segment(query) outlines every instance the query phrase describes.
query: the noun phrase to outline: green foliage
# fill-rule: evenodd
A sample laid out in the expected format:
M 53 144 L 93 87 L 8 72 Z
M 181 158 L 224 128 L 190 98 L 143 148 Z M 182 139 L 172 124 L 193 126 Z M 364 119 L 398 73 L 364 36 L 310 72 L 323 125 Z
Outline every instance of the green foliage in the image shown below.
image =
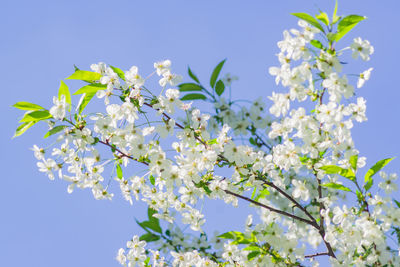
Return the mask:
M 219 238 L 233 240 L 232 243 L 233 244 L 249 244 L 257 242 L 257 239 L 253 233 L 252 232 L 250 237 L 247 236 L 243 233 L 236 231 L 231 231 L 222 234 L 217 237 Z
M 325 32 L 323 28 L 319 22 L 312 16 L 306 13 L 291 13 L 291 15 L 295 16 L 309 23 L 313 26 L 317 28 L 323 32 Z
M 327 26 L 331 25 L 330 24 L 328 16 L 326 13 L 321 11 L 320 14 L 316 15 L 316 18 L 322 22 Z
M 91 83 L 93 84 L 86 85 L 79 89 L 73 94 L 76 95 L 87 93 L 95 93 L 100 90 L 105 90 L 107 87 L 107 85 L 100 84 L 96 83 Z
M 190 67 L 188 67 L 188 75 L 195 81 L 200 84 L 200 82 L 197 76 L 191 71 Z
M 68 127 L 67 125 L 61 125 L 57 126 L 48 131 L 45 135 L 44 138 L 48 138 L 48 137 L 57 133 Z
M 215 87 L 215 91 L 219 97 L 220 96 L 221 96 L 225 89 L 225 85 L 222 80 L 218 80 Z
M 44 108 L 39 105 L 28 102 L 18 102 L 12 106 L 14 107 L 21 110 L 35 111 L 38 110 L 42 110 L 46 109 Z
M 191 93 L 186 95 L 181 98 L 182 101 L 189 100 L 195 100 L 199 99 L 203 100 L 207 99 L 205 95 L 197 93 Z
M 65 97 L 65 101 L 68 105 L 68 111 L 72 110 L 71 109 L 71 95 L 68 86 L 62 81 L 61 80 L 58 94 L 58 99 L 60 100 L 62 95 L 66 96 Z
M 26 113 L 22 119 L 21 118 L 20 122 L 27 122 L 44 120 L 52 117 L 48 110 L 39 110 L 35 111 Z
M 351 156 L 349 160 L 351 166 L 354 171 L 358 170 L 357 169 L 358 156 L 357 154 L 352 156 Z
M 82 95 L 81 100 L 78 106 L 79 115 L 80 114 L 82 113 L 84 109 L 90 101 L 94 96 L 97 93 L 93 92 L 87 92 Z
M 29 121 L 31 122 L 27 122 L 22 124 L 17 128 L 15 133 L 13 137 L 14 138 L 21 135 L 27 130 L 35 124 L 38 122 L 36 121 Z
M 356 182 L 356 177 L 354 173 L 351 169 L 345 169 L 338 166 L 332 165 L 327 165 L 320 168 L 321 170 L 325 171 L 326 174 L 338 174 L 354 182 Z
M 395 158 L 388 158 L 379 161 L 370 168 L 365 175 L 364 178 L 365 185 L 364 186 L 365 190 L 368 191 L 371 187 L 373 184 L 373 179 L 372 177 L 378 172 L 392 160 Z
M 325 184 L 321 184 L 321 186 L 328 188 L 339 190 L 345 191 L 349 191 L 349 192 L 352 190 L 347 187 L 340 184 L 334 183 L 323 183 Z
M 324 49 L 324 47 L 322 43 L 320 41 L 316 40 L 312 40 L 311 39 L 310 44 L 319 49 Z
M 100 73 L 88 71 L 80 70 L 76 70 L 72 75 L 65 79 L 67 79 L 80 80 L 90 82 L 98 81 L 102 76 Z
M 214 69 L 211 76 L 210 81 L 210 85 L 213 89 L 215 87 L 216 83 L 217 80 L 221 70 L 223 66 L 226 61 L 226 59 L 225 59 L 219 63 Z
M 123 175 L 122 169 L 120 165 L 120 164 L 116 164 L 116 170 L 117 176 L 121 181 L 123 177 Z
M 199 85 L 194 83 L 183 83 L 179 85 L 179 89 L 181 92 L 194 91 L 202 91 L 203 88 Z
M 334 41 L 338 41 L 342 38 L 362 20 L 366 19 L 366 17 L 357 15 L 349 15 L 340 20 L 338 24 L 338 28 L 337 32 L 334 36 Z
M 109 65 L 109 66 L 118 76 L 120 78 L 125 81 L 125 76 L 124 72 L 120 69 L 116 67 Z

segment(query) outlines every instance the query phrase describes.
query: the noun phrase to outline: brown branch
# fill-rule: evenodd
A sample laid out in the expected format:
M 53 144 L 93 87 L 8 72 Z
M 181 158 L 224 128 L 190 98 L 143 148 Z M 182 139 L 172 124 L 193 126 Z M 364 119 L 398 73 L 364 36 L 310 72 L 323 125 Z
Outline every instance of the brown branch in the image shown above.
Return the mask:
M 300 217 L 289 213 L 284 211 L 279 210 L 266 205 L 256 201 L 249 198 L 233 192 L 228 190 L 224 190 L 225 193 L 229 194 L 247 201 L 255 205 L 269 210 L 276 213 L 295 219 L 303 222 L 307 224 L 311 225 L 315 227 L 315 223 L 314 222 Z
M 106 142 L 100 140 L 99 143 L 100 143 L 107 146 L 121 154 L 121 157 L 126 157 L 133 160 L 143 164 L 147 166 L 149 165 L 148 163 L 143 161 L 139 161 L 139 160 L 134 158 L 131 156 L 126 154 L 119 149 L 117 148 L 112 146 L 108 141 L 107 139 Z
M 297 207 L 305 213 L 311 220 L 314 224 L 313 226 L 319 230 L 318 225 L 314 217 L 301 205 L 291 196 L 284 191 L 280 188 L 271 182 L 265 181 L 264 180 L 264 184 L 266 184 L 271 187 L 277 190 L 277 191 L 288 199 L 295 204 L 296 208 Z
M 318 253 L 310 255 L 306 255 L 303 257 L 307 258 L 311 258 L 319 256 L 329 256 L 329 252 L 325 252 L 321 253 Z

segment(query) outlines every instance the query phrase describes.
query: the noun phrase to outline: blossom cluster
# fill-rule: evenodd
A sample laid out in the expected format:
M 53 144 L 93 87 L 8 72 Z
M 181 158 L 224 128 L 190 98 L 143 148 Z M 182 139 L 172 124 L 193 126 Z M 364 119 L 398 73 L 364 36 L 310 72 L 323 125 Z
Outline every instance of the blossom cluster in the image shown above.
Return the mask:
M 71 96 L 63 84 L 49 111 L 35 104 L 19 104 L 20 109 L 31 110 L 25 114 L 21 131 L 40 120 L 47 120 L 50 128 L 46 137 L 58 133 L 57 146 L 52 149 L 33 147 L 39 170 L 53 180 L 56 176 L 68 182 L 68 192 L 89 188 L 96 199 L 112 199 L 117 192 L 112 186 L 116 184 L 126 202 L 143 201 L 149 206 L 149 220 L 138 224 L 147 232 L 141 236 L 135 236 L 118 252 L 117 259 L 124 266 L 303 266 L 318 266 L 318 256 L 329 256 L 332 266 L 400 266 L 399 243 L 391 244 L 388 238 L 395 233 L 400 236 L 400 204 L 389 197 L 396 188 L 397 175 L 380 171 L 391 159 L 382 160 L 369 169 L 364 176 L 364 184 L 359 183 L 359 170 L 366 165 L 366 160 L 356 148 L 351 133 L 354 123 L 366 121 L 366 99 L 354 96 L 370 77 L 372 67 L 360 73 L 356 81 L 351 80 L 352 75 L 344 74 L 342 57 L 350 50 L 354 59 L 369 60 L 374 49 L 368 41 L 356 37 L 350 46 L 337 51 L 333 45 L 340 39 L 340 32 L 335 36 L 326 34 L 321 25 L 300 14 L 299 28 L 283 32 L 284 39 L 277 44 L 280 51 L 277 55 L 280 65 L 269 69 L 269 73 L 275 77 L 276 84 L 285 87 L 286 92 L 273 92 L 269 98 L 272 102 L 269 108 L 261 97 L 245 107 L 223 95 L 226 86 L 231 88 L 232 76 L 216 81 L 224 61 L 218 65 L 211 78 L 212 94 L 189 69 L 189 74 L 196 83 L 181 84 L 182 76 L 173 73 L 169 59 L 154 63 L 154 72 L 146 76 L 140 75 L 138 66 L 133 66 L 126 71 L 103 63 L 93 64 L 90 71 L 77 70 L 70 78 L 84 81 L 88 83 L 74 94 L 83 94 L 76 108 L 72 110 Z M 239 201 L 247 201 L 258 215 L 253 221 L 253 214 L 248 217 L 244 231 L 231 231 L 209 238 L 202 228 L 206 220 L 199 203 L 205 199 L 219 199 L 236 207 Z M 84 114 L 83 110 L 94 96 L 104 100 L 104 111 Z M 207 113 L 192 107 L 193 103 L 185 101 L 196 98 L 210 101 L 215 112 Z M 197 237 L 179 230 L 177 219 L 201 235 Z M 147 88 L 147 80 L 154 76 L 158 77 L 159 90 Z M 382 176 L 378 186 L 385 194 L 373 189 L 373 177 L 377 172 Z M 181 96 L 186 91 L 199 91 L 207 96 L 196 94 Z M 160 220 L 169 225 L 166 231 L 161 229 Z M 329 38 L 326 44 L 319 40 L 321 36 Z M 237 137 L 247 141 L 239 143 Z M 362 17 L 351 17 L 353 21 Z

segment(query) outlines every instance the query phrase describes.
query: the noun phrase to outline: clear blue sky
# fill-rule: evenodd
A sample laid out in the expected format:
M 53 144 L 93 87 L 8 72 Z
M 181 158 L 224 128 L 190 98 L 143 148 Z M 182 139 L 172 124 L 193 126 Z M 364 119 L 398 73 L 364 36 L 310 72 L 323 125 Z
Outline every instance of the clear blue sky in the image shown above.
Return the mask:
M 114 259 L 117 251 L 138 230 L 134 218 L 145 218 L 143 206 L 136 203 L 132 206 L 119 198 L 110 201 L 95 201 L 90 192 L 77 190 L 70 196 L 66 191 L 67 184 L 62 181 L 50 181 L 36 169 L 36 161 L 29 149 L 34 144 L 41 144 L 45 126 L 35 127 L 21 137 L 11 140 L 21 113 L 10 107 L 13 103 L 24 100 L 50 107 L 52 96 L 56 95 L 60 80 L 73 73 L 73 64 L 88 69 L 91 63 L 103 61 L 125 69 L 136 64 L 144 73 L 152 71 L 152 62 L 168 58 L 172 60 L 174 70 L 185 75 L 188 63 L 201 79 L 207 80 L 212 69 L 221 59 L 228 58 L 225 70 L 241 77 L 234 87 L 233 95 L 237 98 L 255 99 L 259 96 L 267 97 L 276 88 L 272 78 L 268 74 L 268 67 L 278 64 L 275 55 L 278 51 L 276 44 L 282 37 L 282 30 L 296 26 L 297 19 L 288 14 L 292 12 L 318 13 L 318 7 L 331 13 L 334 4 L 333 0 L 232 1 L 220 0 L 191 1 L 187 0 L 151 1 L 122 0 L 110 1 L 60 1 L 19 1 L 3 1 L 0 19 L 0 49 L 3 101 L 1 107 L 1 138 L 2 192 L 0 196 L 0 266 L 29 266 L 36 267 L 59 266 L 119 266 Z M 368 16 L 345 40 L 350 41 L 355 37 L 360 36 L 371 41 L 376 50 L 370 62 L 358 65 L 354 70 L 359 72 L 374 66 L 371 80 L 358 93 L 367 99 L 368 121 L 354 128 L 354 138 L 357 146 L 370 165 L 380 159 L 393 156 L 399 157 L 389 165 L 388 170 L 399 171 L 400 128 L 399 47 L 400 38 L 399 17 L 400 2 L 396 0 L 377 1 L 373 0 L 342 0 L 339 4 L 339 14 L 359 14 Z M 246 219 L 222 209 L 223 204 L 210 207 L 207 229 L 223 230 L 225 226 L 242 226 Z

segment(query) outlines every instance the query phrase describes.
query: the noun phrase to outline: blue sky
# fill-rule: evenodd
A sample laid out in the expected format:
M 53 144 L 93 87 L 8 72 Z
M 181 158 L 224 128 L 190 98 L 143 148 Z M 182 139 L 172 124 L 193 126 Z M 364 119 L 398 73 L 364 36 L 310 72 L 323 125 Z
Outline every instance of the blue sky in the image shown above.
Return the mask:
M 9 1 L 2 3 L 0 55 L 4 102 L 1 106 L 1 122 L 4 127 L 1 132 L 2 162 L 2 192 L 0 196 L 2 215 L 0 219 L 0 266 L 118 266 L 114 259 L 117 251 L 138 230 L 134 218 L 145 218 L 144 206 L 136 203 L 132 206 L 118 198 L 112 201 L 95 201 L 88 191 L 77 191 L 70 195 L 66 192 L 67 183 L 60 181 L 50 181 L 37 171 L 36 162 L 29 148 L 34 144 L 41 144 L 45 126 L 34 127 L 21 137 L 11 140 L 21 113 L 9 106 L 19 101 L 27 101 L 50 107 L 52 96 L 56 95 L 60 80 L 73 73 L 73 64 L 87 70 L 91 64 L 101 61 L 126 69 L 137 64 L 143 73 L 151 73 L 153 62 L 164 59 L 172 59 L 174 71 L 183 74 L 187 81 L 186 69 L 189 64 L 202 80 L 207 80 L 213 68 L 221 59 L 228 58 L 224 69 L 240 77 L 233 89 L 233 97 L 253 100 L 260 96 L 267 98 L 276 87 L 273 78 L 268 73 L 268 67 L 279 64 L 275 56 L 278 51 L 276 44 L 282 37 L 282 30 L 296 27 L 297 19 L 291 16 L 291 12 L 317 13 L 319 8 L 331 14 L 335 1 L 297 1 L 293 0 L 271 1 L 210 1 L 171 0 L 167 1 L 138 1 L 132 0 L 98 1 Z M 353 133 L 354 140 L 362 156 L 366 156 L 368 166 L 383 158 L 399 155 L 400 104 L 399 71 L 399 30 L 398 13 L 400 2 L 395 0 L 380 1 L 366 0 L 343 1 L 339 2 L 339 14 L 360 14 L 369 17 L 343 39 L 343 43 L 350 43 L 352 38 L 360 36 L 369 40 L 375 48 L 375 53 L 369 62 L 359 62 L 353 66 L 354 74 L 374 66 L 371 79 L 357 94 L 366 97 L 368 121 L 355 126 Z M 241 226 L 245 218 L 231 212 L 222 205 L 210 205 L 207 229 L 218 229 L 222 231 L 226 226 Z M 399 172 L 399 157 L 388 166 L 387 170 Z

